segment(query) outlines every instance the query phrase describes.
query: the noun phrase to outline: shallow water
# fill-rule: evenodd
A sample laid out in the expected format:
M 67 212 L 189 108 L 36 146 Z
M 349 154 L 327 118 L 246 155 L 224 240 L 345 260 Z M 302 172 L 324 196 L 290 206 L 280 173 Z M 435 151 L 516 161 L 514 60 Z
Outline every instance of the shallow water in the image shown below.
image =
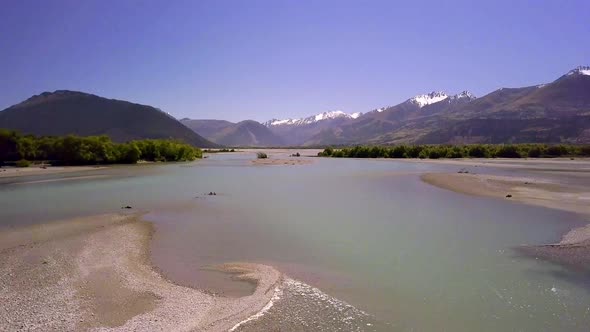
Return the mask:
M 154 264 L 174 281 L 229 296 L 239 296 L 251 291 L 253 285 L 233 281 L 225 274 L 203 270 L 204 266 L 230 261 L 254 261 L 274 265 L 305 286 L 285 288 L 283 296 L 263 318 L 241 326 L 243 330 L 396 330 L 439 331 L 557 330 L 586 331 L 590 323 L 590 290 L 577 275 L 558 266 L 517 255 L 513 248 L 520 245 L 554 242 L 566 231 L 584 222 L 576 215 L 499 200 L 471 197 L 435 188 L 421 182 L 418 173 L 434 171 L 456 171 L 463 167 L 390 161 L 317 159 L 312 165 L 252 167 L 249 161 L 255 154 L 217 154 L 197 163 L 116 168 L 98 171 L 102 178 L 0 185 L 0 226 L 18 225 L 87 214 L 119 211 L 123 204 L 150 211 L 146 218 L 155 222 L 157 230 L 152 245 Z M 319 297 L 308 284 L 338 299 Z M 349 316 L 341 315 L 347 303 L 355 307 Z M 481 168 L 477 172 L 500 172 Z M 215 190 L 216 196 L 204 195 Z

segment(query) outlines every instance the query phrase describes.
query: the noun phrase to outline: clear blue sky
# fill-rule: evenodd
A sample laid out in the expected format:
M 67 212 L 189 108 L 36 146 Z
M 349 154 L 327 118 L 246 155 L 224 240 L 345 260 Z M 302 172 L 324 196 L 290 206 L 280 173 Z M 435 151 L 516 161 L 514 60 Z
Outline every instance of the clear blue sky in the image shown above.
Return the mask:
M 454 1 L 251 1 L 164 1 L 86 0 L 58 1 L 0 0 L 0 110 L 38 93 L 60 89 L 78 90 L 159 107 L 177 117 L 212 118 L 232 120 L 253 119 L 261 121 L 274 117 L 298 117 L 328 110 L 363 111 L 398 103 L 416 94 L 437 90 L 455 93 L 467 89 L 480 96 L 500 87 L 522 86 L 552 81 L 574 67 L 590 64 L 590 1 Z

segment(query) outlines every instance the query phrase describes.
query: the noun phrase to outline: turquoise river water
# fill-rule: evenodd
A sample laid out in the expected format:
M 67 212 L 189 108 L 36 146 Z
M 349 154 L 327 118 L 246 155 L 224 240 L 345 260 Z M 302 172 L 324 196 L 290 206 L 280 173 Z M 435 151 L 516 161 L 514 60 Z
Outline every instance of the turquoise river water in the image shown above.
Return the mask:
M 472 197 L 436 188 L 420 181 L 419 174 L 426 172 L 457 171 L 461 167 L 407 162 L 316 158 L 312 164 L 293 166 L 252 166 L 253 154 L 212 154 L 208 159 L 189 164 L 143 165 L 111 168 L 87 173 L 0 179 L 0 227 L 13 227 L 84 215 L 119 211 L 124 204 L 148 212 L 145 218 L 155 223 L 156 231 L 152 245 L 152 259 L 155 266 L 174 282 L 230 296 L 240 296 L 252 291 L 252 284 L 233 281 L 227 275 L 202 269 L 208 265 L 232 261 L 260 262 L 275 266 L 291 278 L 274 306 L 260 319 L 243 325 L 239 330 L 356 330 L 427 331 L 587 331 L 590 324 L 590 288 L 585 277 L 554 264 L 519 255 L 514 247 L 555 242 L 569 229 L 584 224 L 584 219 L 577 215 L 500 200 Z M 499 172 L 481 168 L 479 172 Z M 215 190 L 216 196 L 204 195 Z M 88 178 L 71 179 L 91 174 Z

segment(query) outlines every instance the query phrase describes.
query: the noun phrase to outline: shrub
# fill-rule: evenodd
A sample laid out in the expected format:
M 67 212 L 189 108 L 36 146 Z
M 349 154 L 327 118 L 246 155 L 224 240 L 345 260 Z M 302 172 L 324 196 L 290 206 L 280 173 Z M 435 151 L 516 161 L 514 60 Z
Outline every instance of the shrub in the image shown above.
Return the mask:
M 391 150 L 390 155 L 391 158 L 405 158 L 406 156 L 406 146 L 402 145 L 398 145 L 400 146 L 396 146 Z
M 268 158 L 267 154 L 263 152 L 258 152 L 257 154 L 257 158 L 260 159 L 264 159 Z
M 345 153 L 341 150 L 335 150 L 334 152 L 333 150 L 332 157 L 340 158 L 347 157 L 343 154 Z
M 568 154 L 567 148 L 565 146 L 561 145 L 552 145 L 554 146 L 549 146 L 546 151 L 545 154 L 552 157 L 557 157 Z
M 512 145 L 503 145 L 499 147 L 499 148 L 496 152 L 494 156 L 494 157 L 507 158 L 520 158 L 521 156 L 516 146 Z
M 463 149 L 457 146 L 455 146 L 453 147 L 447 151 L 446 158 L 462 158 L 464 157 L 464 153 Z
M 25 159 L 22 159 L 16 162 L 16 167 L 20 167 L 24 168 L 25 167 L 29 167 L 31 164 L 31 162 Z
M 418 158 L 424 148 L 423 146 L 411 146 L 407 149 L 406 154 L 406 156 L 409 158 Z
M 418 158 L 423 159 L 429 158 L 428 157 L 428 151 L 426 150 L 421 150 L 418 155 Z
M 473 145 L 468 147 L 468 155 L 469 157 L 478 158 L 484 158 L 488 156 L 488 152 L 486 148 L 484 146 L 478 145 Z
M 540 146 L 534 146 L 530 148 L 527 154 L 529 158 L 540 158 L 543 152 Z

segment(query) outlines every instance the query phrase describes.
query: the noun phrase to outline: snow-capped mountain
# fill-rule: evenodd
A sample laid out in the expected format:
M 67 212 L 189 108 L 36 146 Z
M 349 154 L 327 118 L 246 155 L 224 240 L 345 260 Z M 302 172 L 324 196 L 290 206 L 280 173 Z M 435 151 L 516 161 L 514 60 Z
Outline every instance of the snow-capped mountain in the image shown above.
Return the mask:
M 263 124 L 268 127 L 275 126 L 295 125 L 297 126 L 302 125 L 306 125 L 315 123 L 326 120 L 337 119 L 355 119 L 362 115 L 362 113 L 358 112 L 350 114 L 340 111 L 329 111 L 310 116 L 305 118 L 293 119 L 274 119 L 264 122 Z
M 471 101 L 477 98 L 469 91 L 464 91 L 458 94 L 450 96 L 444 92 L 438 91 L 439 92 L 434 91 L 428 94 L 421 94 L 409 99 L 407 102 L 415 104 L 421 108 L 427 105 L 437 103 L 444 100 L 453 101 Z
M 460 93 L 450 97 L 451 100 L 461 100 L 470 101 L 476 99 L 476 96 L 471 93 L 472 92 L 466 91 L 464 91 Z
M 419 106 L 420 108 L 430 104 L 436 103 L 446 99 L 449 97 L 446 93 L 442 92 L 436 92 L 434 91 L 428 94 L 421 94 L 409 99 L 408 102 L 413 103 Z
M 583 75 L 590 76 L 590 66 L 580 66 L 572 70 L 567 73 L 567 76 L 572 75 Z
M 391 106 L 387 105 L 389 106 L 382 107 L 375 109 L 372 110 L 366 113 L 366 114 L 377 113 L 381 113 L 386 110 L 390 108 Z

